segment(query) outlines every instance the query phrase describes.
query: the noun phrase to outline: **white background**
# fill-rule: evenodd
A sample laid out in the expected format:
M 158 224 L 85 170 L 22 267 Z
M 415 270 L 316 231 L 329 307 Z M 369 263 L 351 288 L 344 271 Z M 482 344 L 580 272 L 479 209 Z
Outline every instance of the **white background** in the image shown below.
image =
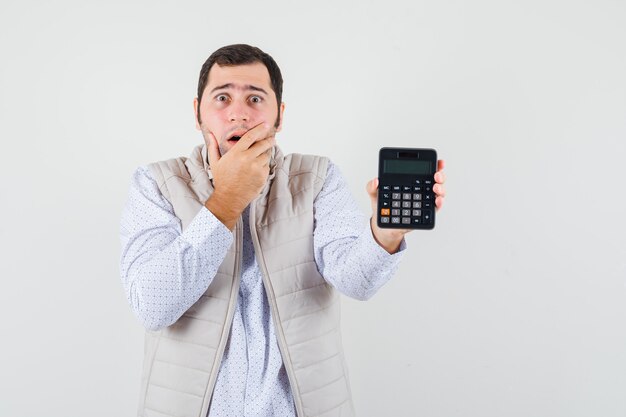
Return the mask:
M 133 416 L 136 410 L 144 334 L 128 305 L 118 276 L 118 226 L 132 171 L 141 164 L 187 154 L 202 140 L 194 125 L 192 106 L 201 64 L 216 48 L 240 41 L 258 46 L 275 57 L 284 74 L 285 127 L 277 139 L 284 151 L 328 155 L 339 166 L 364 210 L 369 210 L 364 184 L 376 174 L 378 149 L 383 146 L 435 147 L 447 162 L 448 196 L 434 231 L 414 233 L 408 237 L 409 250 L 396 277 L 367 303 L 345 299 L 343 313 L 344 340 L 358 416 L 422 416 L 435 417 L 626 416 L 626 199 L 624 195 L 626 144 L 626 5 L 623 0 L 439 1 L 304 2 L 44 1 L 0 2 L 0 257 L 0 416 Z

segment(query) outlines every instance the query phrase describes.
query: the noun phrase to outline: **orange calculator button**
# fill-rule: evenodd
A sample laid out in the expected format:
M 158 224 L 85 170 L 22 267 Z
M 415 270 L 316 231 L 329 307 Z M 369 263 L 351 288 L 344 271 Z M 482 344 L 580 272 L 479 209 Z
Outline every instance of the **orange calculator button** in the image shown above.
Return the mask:
M 385 216 L 389 216 L 390 214 L 390 209 L 388 208 L 382 208 L 381 211 L 381 215 Z

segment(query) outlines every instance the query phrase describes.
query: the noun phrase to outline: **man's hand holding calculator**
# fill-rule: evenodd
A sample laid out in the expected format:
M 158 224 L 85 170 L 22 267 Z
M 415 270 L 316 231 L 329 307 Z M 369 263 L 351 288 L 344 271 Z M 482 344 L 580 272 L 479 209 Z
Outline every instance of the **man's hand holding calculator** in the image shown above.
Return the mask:
M 379 216 L 379 209 L 378 205 L 379 197 L 379 178 L 375 178 L 368 182 L 366 188 L 371 200 L 373 215 L 370 220 L 371 229 L 374 237 L 378 244 L 382 247 L 389 253 L 394 253 L 398 250 L 404 235 L 414 229 L 390 228 L 383 228 L 379 227 L 377 220 Z M 444 185 L 446 178 L 443 170 L 445 165 L 443 160 L 437 160 L 437 170 L 434 175 L 435 184 L 431 187 L 435 197 L 434 200 L 435 210 L 439 210 L 443 205 L 445 194 L 445 189 Z

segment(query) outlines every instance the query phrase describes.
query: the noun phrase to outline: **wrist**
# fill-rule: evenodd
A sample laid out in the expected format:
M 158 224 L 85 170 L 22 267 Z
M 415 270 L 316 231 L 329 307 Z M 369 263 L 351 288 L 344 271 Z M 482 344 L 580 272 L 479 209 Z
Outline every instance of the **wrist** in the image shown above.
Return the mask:
M 237 221 L 243 210 L 238 210 L 234 207 L 238 206 L 230 199 L 223 197 L 216 189 L 206 201 L 204 205 L 211 213 L 231 231 L 233 230 Z
M 405 232 L 401 230 L 393 229 L 382 229 L 377 225 L 374 217 L 370 217 L 370 226 L 372 233 L 373 237 L 377 244 L 387 251 L 390 255 L 396 253 L 399 249 L 404 237 Z

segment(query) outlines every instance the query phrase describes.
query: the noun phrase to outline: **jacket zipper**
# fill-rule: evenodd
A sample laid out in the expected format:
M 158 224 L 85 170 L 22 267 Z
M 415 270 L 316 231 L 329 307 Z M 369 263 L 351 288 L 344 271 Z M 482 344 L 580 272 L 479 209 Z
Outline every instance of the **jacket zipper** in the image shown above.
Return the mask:
M 240 275 L 242 266 L 243 222 L 240 215 L 235 228 L 235 235 L 236 253 L 234 281 L 230 296 L 229 307 L 225 323 L 226 335 L 220 339 L 220 344 L 217 351 L 215 361 L 216 364 L 215 371 L 211 376 L 208 387 L 207 392 L 210 396 L 210 401 L 207 401 L 203 407 L 199 417 L 203 417 L 207 416 L 212 400 L 214 390 L 218 374 L 220 369 L 227 340 L 233 320 L 240 284 Z
M 250 226 L 251 234 L 255 251 L 255 256 L 259 265 L 270 305 L 270 309 L 276 331 L 279 348 L 284 358 L 288 352 L 286 348 L 287 344 L 282 328 L 278 319 L 278 310 L 273 288 L 269 279 L 269 275 L 263 254 L 260 250 L 260 244 L 256 227 L 255 217 L 256 199 L 251 203 L 250 216 Z M 304 416 L 301 396 L 295 385 L 295 374 L 290 359 L 288 360 L 283 360 L 292 391 L 297 416 Z

